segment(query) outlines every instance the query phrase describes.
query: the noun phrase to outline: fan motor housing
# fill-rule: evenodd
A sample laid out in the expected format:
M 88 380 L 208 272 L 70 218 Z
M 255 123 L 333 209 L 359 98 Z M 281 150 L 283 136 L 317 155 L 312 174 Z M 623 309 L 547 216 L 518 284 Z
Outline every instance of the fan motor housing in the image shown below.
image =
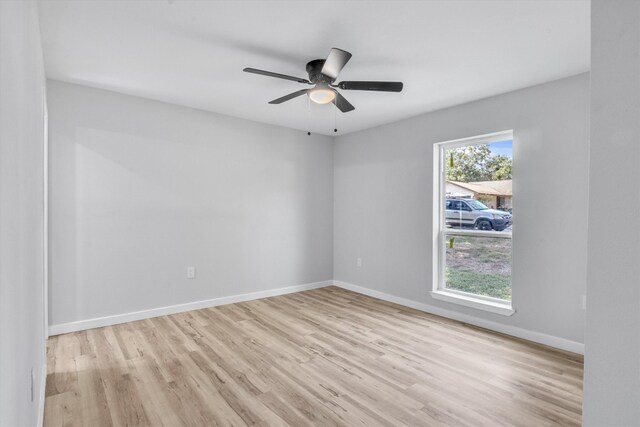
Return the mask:
M 316 83 L 331 83 L 334 81 L 321 73 L 321 71 L 325 63 L 325 59 L 317 59 L 307 63 L 306 68 L 307 74 L 308 72 L 310 82 L 315 84 Z

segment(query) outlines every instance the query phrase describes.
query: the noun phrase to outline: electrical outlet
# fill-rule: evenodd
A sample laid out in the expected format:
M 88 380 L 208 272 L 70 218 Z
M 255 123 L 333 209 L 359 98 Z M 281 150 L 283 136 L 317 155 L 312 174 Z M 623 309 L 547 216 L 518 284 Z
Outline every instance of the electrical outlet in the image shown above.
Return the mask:
M 188 266 L 187 269 L 187 278 L 190 279 L 194 279 L 196 274 L 195 267 L 193 266 Z
M 583 295 L 582 298 L 582 309 L 585 310 L 586 310 L 586 305 L 587 301 L 586 299 L 586 295 Z
M 362 267 L 362 258 L 357 258 L 357 267 Z

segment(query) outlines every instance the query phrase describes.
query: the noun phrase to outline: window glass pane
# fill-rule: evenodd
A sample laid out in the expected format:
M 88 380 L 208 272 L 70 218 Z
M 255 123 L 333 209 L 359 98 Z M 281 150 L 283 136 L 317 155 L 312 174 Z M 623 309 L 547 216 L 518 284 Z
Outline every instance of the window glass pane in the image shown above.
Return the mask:
M 454 236 L 446 235 L 446 251 L 445 288 L 501 299 L 511 300 L 511 276 L 512 242 L 510 238 L 477 237 L 463 236 Z
M 512 203 L 512 139 L 486 144 L 471 144 L 467 146 L 448 148 L 444 148 L 445 193 L 443 196 L 445 200 L 445 227 L 477 229 L 485 231 L 510 231 L 513 220 L 511 207 Z

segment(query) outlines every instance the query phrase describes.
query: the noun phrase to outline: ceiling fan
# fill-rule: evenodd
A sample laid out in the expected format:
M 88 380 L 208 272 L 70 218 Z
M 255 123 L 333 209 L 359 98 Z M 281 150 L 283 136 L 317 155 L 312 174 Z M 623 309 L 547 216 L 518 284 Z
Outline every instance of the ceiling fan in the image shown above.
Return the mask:
M 370 91 L 401 92 L 403 88 L 403 82 L 354 81 L 344 81 L 334 84 L 340 72 L 353 55 L 349 52 L 336 48 L 332 48 L 326 60 L 320 59 L 312 60 L 305 66 L 310 79 L 306 79 L 257 69 L 253 68 L 244 68 L 244 72 L 258 74 L 315 86 L 310 89 L 303 89 L 273 100 L 268 104 L 279 104 L 305 94 L 309 96 L 310 100 L 319 104 L 333 103 L 341 112 L 348 112 L 356 109 L 335 88 L 346 90 L 361 90 Z

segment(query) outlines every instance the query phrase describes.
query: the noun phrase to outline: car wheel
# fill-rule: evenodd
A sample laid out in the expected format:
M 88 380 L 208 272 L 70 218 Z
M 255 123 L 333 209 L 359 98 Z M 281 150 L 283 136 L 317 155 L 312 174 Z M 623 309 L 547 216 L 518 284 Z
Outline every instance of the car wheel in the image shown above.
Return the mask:
M 492 230 L 492 226 L 490 221 L 488 220 L 479 220 L 476 225 L 479 230 L 482 230 L 487 231 Z

